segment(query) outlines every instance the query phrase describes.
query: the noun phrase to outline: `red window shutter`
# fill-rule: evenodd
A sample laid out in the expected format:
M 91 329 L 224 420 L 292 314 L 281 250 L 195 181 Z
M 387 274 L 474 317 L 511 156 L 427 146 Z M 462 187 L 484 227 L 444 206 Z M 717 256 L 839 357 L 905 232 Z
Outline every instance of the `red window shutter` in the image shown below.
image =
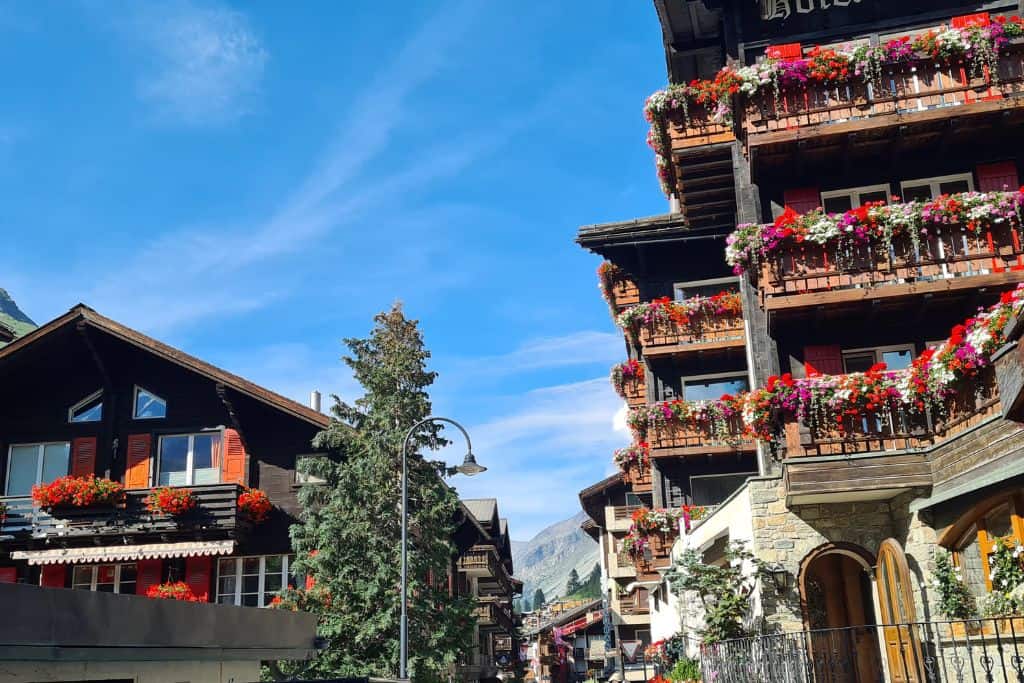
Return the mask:
M 0 567 L 0 583 L 16 583 L 17 579 L 17 569 L 13 567 Z
M 161 583 L 163 566 L 162 560 L 158 559 L 146 559 L 137 561 L 136 594 L 145 596 L 151 586 Z
M 816 374 L 833 375 L 843 374 L 842 352 L 839 345 L 804 346 L 804 359 L 805 371 L 808 376 Z
M 975 26 L 987 26 L 990 22 L 990 16 L 989 12 L 981 12 L 972 14 L 957 16 L 952 18 L 951 22 L 952 28 L 960 29 Z
M 52 564 L 50 565 L 43 565 L 41 569 L 40 585 L 44 587 L 65 588 L 66 566 L 62 564 Z
M 71 464 L 71 475 L 79 477 L 86 477 L 96 473 L 96 461 L 97 437 L 82 437 L 74 439 L 72 443 Z
M 978 181 L 978 190 L 982 192 L 1003 191 L 1016 191 L 1019 187 L 1017 168 L 1016 162 L 1011 161 L 986 164 L 979 164 L 976 169 Z
M 784 205 L 791 208 L 799 214 L 804 214 L 814 210 L 821 205 L 819 189 L 815 187 L 801 188 L 789 189 L 784 192 Z
M 766 57 L 773 59 L 799 59 L 803 56 L 802 51 L 802 47 L 800 43 L 789 43 L 787 44 L 773 45 L 766 47 Z
M 127 447 L 125 481 L 125 487 L 131 489 L 148 488 L 150 484 L 151 434 L 134 434 L 127 437 Z
M 223 439 L 223 451 L 221 479 L 223 483 L 234 483 L 245 484 L 246 455 L 240 435 L 235 429 L 225 429 Z
M 196 596 L 205 601 L 209 600 L 211 576 L 211 566 L 212 562 L 210 556 L 203 556 L 201 557 L 192 557 L 186 558 L 185 582 Z

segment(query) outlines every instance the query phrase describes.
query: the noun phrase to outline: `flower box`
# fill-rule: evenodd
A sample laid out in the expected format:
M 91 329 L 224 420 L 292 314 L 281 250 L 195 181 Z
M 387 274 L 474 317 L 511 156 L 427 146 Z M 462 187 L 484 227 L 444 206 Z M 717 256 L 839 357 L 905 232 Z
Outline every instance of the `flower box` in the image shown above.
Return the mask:
M 260 489 L 245 488 L 238 498 L 237 503 L 238 509 L 241 514 L 252 523 L 257 524 L 261 523 L 266 520 L 273 508 L 273 506 L 266 493 Z
M 65 512 L 76 509 L 99 507 L 112 507 L 125 504 L 125 490 L 123 484 L 91 475 L 83 477 L 70 475 L 55 480 L 47 484 L 40 484 L 32 487 L 32 498 L 35 505 L 52 513 Z
M 182 517 L 195 509 L 198 505 L 198 499 L 190 488 L 182 488 L 164 487 L 151 491 L 145 501 L 146 506 L 150 513 L 166 515 L 174 517 Z
M 202 598 L 196 596 L 188 584 L 180 582 L 171 582 L 152 585 L 146 592 L 146 597 L 157 599 L 163 599 L 184 601 L 191 602 L 205 602 Z
M 623 470 L 623 480 L 626 484 L 630 485 L 634 492 L 647 492 L 651 491 L 653 485 L 650 466 L 634 462 L 627 465 Z

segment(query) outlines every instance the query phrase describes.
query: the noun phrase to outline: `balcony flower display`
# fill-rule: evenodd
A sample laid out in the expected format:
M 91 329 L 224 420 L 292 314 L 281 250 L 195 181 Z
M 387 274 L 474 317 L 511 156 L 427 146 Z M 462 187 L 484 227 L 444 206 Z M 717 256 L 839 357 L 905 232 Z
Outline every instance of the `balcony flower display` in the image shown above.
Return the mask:
M 269 498 L 265 492 L 259 489 L 247 488 L 239 495 L 237 502 L 238 510 L 252 522 L 258 524 L 266 520 L 272 510 L 273 506 Z
M 177 582 L 170 582 L 153 585 L 147 589 L 146 596 L 150 598 L 175 600 L 193 602 L 204 602 L 201 598 L 195 595 L 190 587 L 184 582 L 179 581 Z
M 650 125 L 648 144 L 654 149 L 659 176 L 666 195 L 672 195 L 674 181 L 666 117 L 678 113 L 688 124 L 695 109 L 700 109 L 713 124 L 732 125 L 735 100 L 805 91 L 808 86 L 872 85 L 876 88 L 882 87 L 884 68 L 926 61 L 948 64 L 963 62 L 972 76 L 998 77 L 997 56 L 1010 39 L 1024 36 L 1024 22 L 1019 16 L 987 18 L 964 27 L 947 27 L 913 36 L 900 36 L 879 45 L 848 45 L 837 48 L 812 47 L 803 56 L 796 58 L 768 58 L 754 65 L 727 64 L 712 78 L 671 85 L 652 94 L 645 102 L 644 114 Z
M 740 296 L 737 292 L 724 291 L 711 296 L 697 296 L 679 301 L 674 300 L 669 297 L 662 297 L 649 302 L 637 304 L 623 311 L 616 319 L 617 324 L 624 330 L 635 333 L 643 326 L 673 325 L 691 330 L 696 334 L 712 319 L 721 318 L 735 318 L 742 315 L 742 304 Z
M 958 226 L 969 234 L 980 234 L 999 226 L 1020 227 L 1024 221 L 1024 188 L 1016 191 L 968 192 L 941 196 L 933 200 L 898 203 L 871 202 L 843 213 L 825 213 L 820 208 L 802 215 L 788 207 L 771 224 L 741 224 L 726 239 L 726 260 L 737 274 L 745 272 L 762 260 L 804 243 L 833 247 L 841 253 L 844 247 L 870 245 L 887 252 L 893 238 L 905 236 L 916 246 L 945 227 Z
M 634 434 L 641 438 L 646 438 L 651 427 L 655 425 L 677 426 L 685 430 L 702 434 L 710 440 L 722 442 L 738 441 L 743 435 L 741 430 L 737 431 L 737 417 L 743 414 L 744 406 L 743 399 L 745 395 L 741 394 L 736 396 L 724 395 L 719 400 L 709 401 L 687 401 L 676 399 L 634 408 L 629 411 L 627 422 Z
M 154 490 L 145 498 L 145 505 L 152 514 L 163 514 L 173 516 L 181 516 L 196 508 L 198 504 L 198 500 L 192 490 L 187 488 L 162 487 Z
M 109 505 L 116 505 L 124 501 L 125 493 L 124 486 L 120 483 L 90 475 L 83 477 L 69 475 L 55 480 L 47 484 L 33 485 L 31 494 L 33 501 L 38 507 L 45 509 L 68 507 L 85 507 Z
M 649 463 L 649 447 L 645 442 L 641 441 L 624 448 L 616 450 L 613 456 L 613 461 L 621 470 L 625 470 L 636 464 L 641 471 L 645 469 Z
M 635 382 L 642 383 L 644 379 L 644 368 L 642 364 L 634 358 L 616 365 L 612 367 L 610 376 L 611 382 L 617 393 L 622 399 L 627 399 L 626 382 Z

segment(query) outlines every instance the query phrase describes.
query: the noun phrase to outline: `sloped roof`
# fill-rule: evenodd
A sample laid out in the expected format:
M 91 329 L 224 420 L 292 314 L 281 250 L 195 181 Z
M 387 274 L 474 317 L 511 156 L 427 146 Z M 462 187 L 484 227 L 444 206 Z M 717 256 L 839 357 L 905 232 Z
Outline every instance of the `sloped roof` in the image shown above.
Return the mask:
M 497 500 L 494 498 L 484 498 L 482 499 L 465 499 L 462 501 L 478 521 L 483 524 L 490 524 L 497 513 Z
M 78 304 L 65 314 L 22 336 L 0 349 L 0 363 L 5 362 L 20 351 L 60 329 L 75 324 L 85 324 L 216 382 L 222 384 L 263 403 L 322 428 L 328 427 L 330 420 L 327 416 L 303 404 L 280 395 L 241 377 L 233 374 L 103 316 L 84 304 Z

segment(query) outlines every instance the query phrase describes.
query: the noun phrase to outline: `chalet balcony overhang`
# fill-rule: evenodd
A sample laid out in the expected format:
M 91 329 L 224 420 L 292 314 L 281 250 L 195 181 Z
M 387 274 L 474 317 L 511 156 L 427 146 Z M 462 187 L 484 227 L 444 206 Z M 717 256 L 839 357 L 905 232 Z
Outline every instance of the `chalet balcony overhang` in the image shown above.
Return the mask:
M 481 582 L 497 584 L 503 593 L 510 596 L 515 592 L 511 579 L 494 546 L 486 545 L 478 545 L 470 549 L 459 558 L 458 563 L 459 570 L 471 576 L 477 577 Z
M 686 356 L 740 350 L 746 345 L 746 334 L 741 299 L 737 293 L 723 292 L 713 297 L 697 297 L 676 301 L 663 298 L 634 306 L 619 315 L 618 323 L 642 350 L 644 357 Z
M 749 436 L 745 435 L 741 417 L 738 415 L 729 420 L 723 433 L 716 433 L 708 430 L 696 429 L 671 422 L 654 423 L 648 427 L 647 440 L 652 458 L 672 458 L 690 456 L 712 456 L 756 452 L 756 444 Z
M 515 622 L 511 612 L 499 599 L 485 597 L 480 599 L 478 604 L 473 613 L 480 627 L 486 629 L 499 629 L 510 635 L 515 633 Z
M 237 483 L 189 487 L 197 499 L 197 509 L 180 518 L 148 512 L 145 501 L 151 490 L 127 490 L 123 506 L 98 506 L 45 511 L 33 505 L 31 497 L 10 497 L 0 498 L 7 508 L 6 517 L 0 521 L 0 540 L 6 549 L 48 547 L 55 543 L 68 547 L 103 544 L 134 544 L 169 541 L 196 537 L 209 540 L 233 538 L 247 531 L 250 525 L 240 513 L 237 502 L 242 489 Z

